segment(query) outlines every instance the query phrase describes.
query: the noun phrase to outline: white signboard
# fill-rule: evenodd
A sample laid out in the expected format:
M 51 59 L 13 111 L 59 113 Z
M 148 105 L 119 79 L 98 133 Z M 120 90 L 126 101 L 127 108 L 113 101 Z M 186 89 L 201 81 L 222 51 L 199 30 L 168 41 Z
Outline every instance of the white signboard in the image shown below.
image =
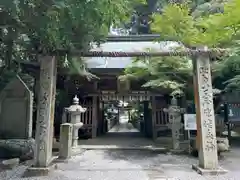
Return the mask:
M 197 130 L 196 118 L 196 114 L 184 114 L 184 126 L 185 130 Z

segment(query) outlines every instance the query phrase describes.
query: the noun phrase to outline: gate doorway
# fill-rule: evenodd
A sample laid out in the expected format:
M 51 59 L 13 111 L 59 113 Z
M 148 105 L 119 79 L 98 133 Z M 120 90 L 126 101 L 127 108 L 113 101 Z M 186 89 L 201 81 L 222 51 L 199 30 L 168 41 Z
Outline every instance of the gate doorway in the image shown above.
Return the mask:
M 103 134 L 114 136 L 142 136 L 142 137 L 146 136 L 145 130 L 143 126 L 144 126 L 144 113 L 143 102 L 145 101 L 149 101 L 150 99 L 148 92 L 142 91 L 134 92 L 136 91 L 131 91 L 127 93 L 119 93 L 113 92 L 107 91 L 109 92 L 102 92 L 100 97 L 103 108 L 103 123 L 104 125 L 103 130 Z M 146 117 L 145 113 L 145 117 L 152 121 L 151 117 Z
M 116 101 L 113 103 L 105 103 L 104 113 L 105 127 L 106 135 L 113 136 L 130 136 L 128 137 L 137 136 L 144 136 L 143 123 L 143 109 L 140 102 L 136 102 L 134 103 L 132 102 Z
M 131 93 L 125 94 L 105 92 L 98 96 L 98 108 L 97 112 L 98 116 L 96 124 L 97 124 L 97 137 L 93 138 L 85 139 L 80 139 L 79 144 L 83 149 L 94 148 L 108 147 L 111 148 L 137 148 L 155 147 L 155 144 L 152 138 L 153 134 L 152 128 L 156 125 L 153 125 L 154 122 L 152 117 L 151 102 L 151 96 L 146 92 L 139 92 L 137 93 L 132 91 Z
M 114 93 L 106 92 L 96 95 L 90 95 L 97 99 L 97 105 L 92 104 L 93 110 L 97 107 L 96 114 L 97 112 L 96 118 L 92 118 L 91 124 L 96 124 L 97 130 L 96 128 L 97 136 L 93 138 L 89 137 L 88 139 L 80 139 L 79 142 L 80 147 L 84 149 L 106 148 L 106 146 L 110 148 L 134 148 L 151 148 L 153 147 L 159 149 L 163 148 L 163 144 L 160 148 L 153 139 L 160 135 L 165 134 L 166 129 L 166 125 L 168 121 L 168 113 L 164 112 L 163 108 L 167 107 L 167 102 L 163 100 L 167 98 L 160 95 L 152 94 L 148 92 L 140 91 L 136 92 L 132 91 L 127 94 Z M 95 117 L 93 111 L 91 116 Z M 90 126 L 93 128 L 94 126 Z M 93 129 L 90 131 L 94 131 Z

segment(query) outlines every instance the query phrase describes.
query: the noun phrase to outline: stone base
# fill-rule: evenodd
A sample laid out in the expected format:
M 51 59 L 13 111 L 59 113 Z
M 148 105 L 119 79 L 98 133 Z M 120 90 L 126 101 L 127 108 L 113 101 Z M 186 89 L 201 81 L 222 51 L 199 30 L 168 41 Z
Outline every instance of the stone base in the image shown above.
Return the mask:
M 196 171 L 198 173 L 202 175 L 218 175 L 228 173 L 228 171 L 220 167 L 219 167 L 216 169 L 204 169 L 200 167 L 198 166 L 200 165 L 192 165 L 192 169 Z
M 32 166 L 27 169 L 24 174 L 23 177 L 27 177 L 42 176 L 49 176 L 47 175 L 55 169 L 57 169 L 57 165 L 56 164 L 52 164 L 47 167 L 34 167 Z

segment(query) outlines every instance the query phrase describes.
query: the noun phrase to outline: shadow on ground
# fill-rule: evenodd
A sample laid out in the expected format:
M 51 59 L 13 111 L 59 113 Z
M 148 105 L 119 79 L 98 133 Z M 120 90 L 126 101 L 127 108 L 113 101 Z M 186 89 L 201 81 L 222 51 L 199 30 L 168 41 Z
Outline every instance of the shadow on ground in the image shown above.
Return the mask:
M 145 138 L 144 135 L 139 132 L 110 132 L 105 135 L 92 139 L 84 140 L 79 140 L 79 143 L 80 147 L 83 146 L 91 145 L 98 146 L 107 146 L 126 147 L 130 147 L 149 146 L 155 146 L 155 145 L 154 141 L 148 138 Z
M 142 160 L 147 157 L 148 158 L 156 158 L 159 154 L 157 152 L 151 151 L 145 150 L 147 151 L 139 150 L 105 150 L 104 153 L 105 153 L 105 157 L 110 159 L 119 160 L 127 160 L 131 159 L 133 161 L 137 161 Z

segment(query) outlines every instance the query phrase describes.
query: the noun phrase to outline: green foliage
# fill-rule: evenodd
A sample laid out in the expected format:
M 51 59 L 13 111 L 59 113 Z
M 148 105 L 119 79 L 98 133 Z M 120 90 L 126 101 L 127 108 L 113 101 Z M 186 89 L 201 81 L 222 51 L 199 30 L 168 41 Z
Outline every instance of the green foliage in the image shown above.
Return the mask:
M 138 80 L 143 79 L 147 82 L 142 87 L 148 87 L 156 89 L 161 89 L 168 93 L 172 93 L 174 95 L 178 94 L 182 94 L 191 79 L 192 67 L 191 62 L 189 58 L 179 57 L 153 57 L 147 60 L 142 58 L 135 60 L 133 64 L 125 70 L 125 74 L 119 78 L 122 80 Z M 138 65 L 141 64 L 141 66 Z
M 161 40 L 170 40 L 183 43 L 186 47 L 190 48 L 206 46 L 211 47 L 224 47 L 232 50 L 229 56 L 219 58 L 221 59 L 212 63 L 213 71 L 213 82 L 215 88 L 226 91 L 240 87 L 240 53 L 239 44 L 237 44 L 237 40 L 239 40 L 240 28 L 240 16 L 238 15 L 240 11 L 240 1 L 234 0 L 228 2 L 221 0 L 214 0 L 210 1 L 194 1 L 190 3 L 167 3 L 163 5 L 162 13 L 153 15 L 154 20 L 152 26 L 153 31 L 161 35 Z M 153 57 L 146 61 L 142 59 L 138 60 L 145 65 L 138 67 L 134 62 L 132 67 L 128 67 L 125 71 L 125 75 L 120 78 L 123 79 L 144 79 L 148 82 L 143 85 L 157 89 L 164 89 L 173 94 L 181 94 L 183 91 L 191 94 L 193 90 L 192 85 L 191 62 L 188 58 L 172 57 L 161 57 L 157 58 Z
M 220 89 L 224 91 L 239 90 L 240 84 L 240 75 L 239 77 L 240 71 L 240 53 L 239 48 L 234 48 L 235 51 L 228 57 L 224 59 L 221 61 L 216 61 L 213 66 L 213 82 L 216 87 L 216 88 Z M 238 46 L 235 47 L 239 47 L 239 44 Z
M 209 15 L 208 14 L 195 18 L 191 14 L 190 7 L 186 4 L 170 4 L 163 9 L 163 13 L 154 15 L 154 22 L 152 26 L 153 30 L 161 35 L 163 40 L 171 40 L 178 41 L 184 43 L 188 47 L 196 47 L 203 46 L 214 47 L 218 47 L 234 39 L 239 36 L 240 28 L 239 24 L 240 20 L 238 13 L 240 9 L 240 1 L 236 0 L 224 4 L 224 13 L 217 13 Z
M 213 14 L 218 13 L 222 13 L 224 10 L 224 2 L 228 2 L 225 0 L 213 0 L 211 1 L 203 2 L 199 4 L 196 7 L 195 5 L 195 9 L 192 12 L 192 16 L 195 17 L 199 17 L 205 15 Z
M 100 1 L 92 0 L 14 0 L 1 0 L 0 5 L 0 61 L 3 61 L 3 65 L 7 67 L 7 71 L 11 70 L 15 72 L 17 67 L 14 65 L 14 61 L 37 61 L 37 56 L 31 52 L 40 50 L 73 49 L 85 51 L 89 50 L 91 42 L 98 42 L 103 41 L 108 32 L 110 25 L 116 25 L 123 21 L 128 17 L 132 10 L 133 5 L 139 2 L 143 3 L 143 0 L 136 0 L 132 1 L 128 0 L 102 0 Z M 95 77 L 93 75 L 87 72 L 84 62 L 81 58 L 61 57 L 59 63 L 59 65 L 70 68 L 69 73 L 77 73 L 86 76 L 89 78 Z M 68 61 L 68 66 L 65 66 L 66 61 Z
M 18 28 L 19 33 L 24 34 L 31 40 L 35 41 L 40 48 L 52 49 L 65 48 L 81 48 L 79 49 L 87 48 L 90 42 L 100 40 L 105 35 L 106 35 L 111 24 L 118 23 L 124 19 L 129 12 L 130 1 L 126 0 L 114 1 L 110 2 L 109 0 L 94 1 L 88 0 L 52 0 L 48 1 L 46 0 L 40 1 L 36 0 L 28 1 L 10 1 L 4 0 L 0 5 L 3 9 L 4 12 L 8 12 L 9 18 L 15 20 L 11 24 L 14 28 Z

